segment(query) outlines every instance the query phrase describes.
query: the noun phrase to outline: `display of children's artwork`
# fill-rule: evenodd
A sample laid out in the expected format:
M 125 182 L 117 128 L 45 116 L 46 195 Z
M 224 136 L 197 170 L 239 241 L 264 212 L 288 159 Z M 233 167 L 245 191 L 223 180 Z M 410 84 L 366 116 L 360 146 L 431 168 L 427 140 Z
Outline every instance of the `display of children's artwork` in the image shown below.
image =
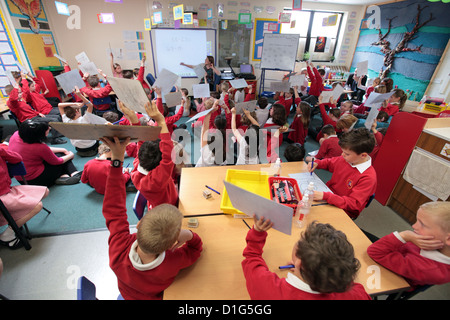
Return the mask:
M 181 5 L 175 6 L 173 8 L 173 19 L 176 20 L 183 19 L 184 17 L 184 7 L 182 3 Z

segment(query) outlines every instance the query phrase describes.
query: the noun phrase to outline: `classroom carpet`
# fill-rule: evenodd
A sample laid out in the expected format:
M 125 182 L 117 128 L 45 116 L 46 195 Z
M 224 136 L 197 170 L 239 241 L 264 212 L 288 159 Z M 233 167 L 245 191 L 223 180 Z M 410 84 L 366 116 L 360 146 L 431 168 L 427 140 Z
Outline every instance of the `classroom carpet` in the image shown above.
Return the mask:
M 102 213 L 103 195 L 97 193 L 93 188 L 86 184 L 80 183 L 73 185 L 57 185 L 50 187 L 50 195 L 42 201 L 45 208 L 51 211 L 49 215 L 44 209 L 26 223 L 33 237 L 39 237 L 99 230 L 106 228 L 105 221 Z M 63 147 L 75 153 L 73 162 L 78 170 L 82 170 L 86 162 L 96 157 L 81 157 L 76 155 L 76 151 L 69 141 L 65 144 L 57 146 Z M 132 208 L 135 196 L 135 192 L 127 192 L 127 209 L 128 219 L 130 226 L 136 225 L 138 221 Z M 0 124 L 3 128 L 3 139 L 14 132 L 17 128 L 16 124 L 11 120 L 0 120 Z M 317 142 L 308 137 L 305 143 L 306 152 L 317 150 L 319 146 Z M 331 176 L 329 172 L 322 170 L 317 170 L 317 174 L 323 181 L 327 181 Z M 280 156 L 282 161 L 285 161 L 283 154 L 288 143 L 284 141 L 280 148 Z M 193 139 L 193 143 L 191 143 L 191 154 L 193 158 L 192 150 L 197 147 L 200 150 L 198 139 Z M 130 165 L 132 167 L 133 158 L 125 157 L 124 166 Z M 313 125 L 319 125 L 321 121 L 319 114 L 313 120 Z M 182 117 L 176 124 L 186 123 L 189 117 Z M 291 113 L 289 117 L 289 123 L 291 123 L 294 115 Z M 13 179 L 12 185 L 18 184 L 17 180 Z M 191 159 L 195 165 L 197 159 Z M 5 227 L 0 227 L 0 232 L 2 232 Z M 188 131 L 192 132 L 188 123 Z

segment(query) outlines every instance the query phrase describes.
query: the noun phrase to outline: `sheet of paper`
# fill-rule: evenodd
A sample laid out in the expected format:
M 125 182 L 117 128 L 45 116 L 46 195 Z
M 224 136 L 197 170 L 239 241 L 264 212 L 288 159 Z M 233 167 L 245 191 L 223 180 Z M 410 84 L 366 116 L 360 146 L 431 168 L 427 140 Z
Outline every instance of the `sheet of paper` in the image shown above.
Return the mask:
M 210 97 L 210 91 L 209 84 L 196 84 L 192 86 L 194 99 L 195 98 L 199 98 Z
M 357 63 L 357 75 L 360 76 L 367 75 L 368 73 L 368 60 L 366 60 Z
M 66 63 L 67 63 L 67 60 L 58 55 L 59 54 L 54 53 L 54 57 L 55 57 L 61 61 L 61 62 Z
M 76 59 L 78 63 L 82 64 L 85 63 L 90 62 L 90 61 L 86 53 L 84 51 L 75 56 L 75 60 Z
M 88 63 L 83 63 L 79 65 L 79 69 L 83 72 L 83 74 L 87 73 L 90 75 L 96 75 L 98 74 L 98 70 L 94 62 L 86 62 Z
M 248 85 L 245 79 L 236 79 L 234 80 L 229 80 L 230 85 L 235 89 L 246 88 Z
M 395 91 L 393 91 L 386 93 L 382 94 L 374 92 L 372 92 L 364 103 L 365 106 L 372 106 L 372 105 L 381 103 L 390 97 L 394 92 Z
M 271 82 L 270 85 L 270 90 L 275 92 L 279 91 L 280 92 L 289 92 L 290 86 L 290 82 L 286 81 L 279 81 L 277 82 Z
M 235 104 L 236 112 L 236 114 L 243 114 L 243 109 L 247 110 L 251 112 L 256 110 L 257 100 L 250 100 L 252 101 L 243 102 Z
M 324 182 L 319 178 L 315 172 L 311 173 L 307 172 L 303 172 L 299 173 L 289 174 L 289 178 L 290 177 L 296 180 L 300 190 L 303 194 L 306 189 L 311 181 L 314 182 L 315 189 L 313 190 L 317 191 L 328 192 L 332 192 Z
M 273 229 L 277 230 L 288 235 L 291 235 L 292 227 L 293 209 L 287 206 L 278 203 L 269 199 L 265 198 L 229 183 L 224 180 L 226 191 L 234 208 L 235 208 L 245 213 L 250 216 L 256 215 L 257 219 L 262 216 L 266 219 L 270 219 L 273 224 Z
M 337 84 L 333 90 L 332 93 L 333 98 L 336 102 L 338 100 L 344 91 L 344 88 L 341 86 L 343 85 Z
M 300 87 L 305 85 L 305 75 L 303 74 L 296 74 L 298 75 L 294 75 L 289 78 L 290 85 L 291 87 L 298 86 L 298 89 L 300 89 Z
M 97 140 L 104 136 L 112 138 L 112 137 L 116 136 L 122 139 L 129 137 L 134 141 L 142 140 L 143 141 L 152 141 L 157 140 L 162 127 L 152 126 L 136 126 L 114 125 L 85 124 L 79 123 L 72 123 L 50 122 L 49 125 L 69 139 L 90 140 Z
M 132 110 L 146 114 L 145 105 L 149 100 L 140 82 L 135 80 L 122 78 L 112 77 L 108 77 L 108 81 L 117 97 L 125 104 L 125 106 Z
M 379 112 L 377 108 L 371 108 L 371 109 L 366 119 L 365 123 L 365 127 L 369 130 L 371 130 L 371 127 L 374 121 L 377 117 Z
M 182 96 L 181 92 L 172 92 L 165 95 L 164 94 L 165 102 L 168 108 L 180 105 L 182 100 Z
M 80 74 L 78 70 L 71 70 L 71 71 L 59 74 L 60 75 L 55 76 L 55 80 L 56 79 L 66 95 L 67 95 L 73 92 L 75 86 L 76 86 L 80 89 L 86 86 L 84 81 L 82 79 Z
M 161 89 L 161 93 L 164 95 L 170 92 L 177 81 L 179 77 L 178 75 L 168 70 L 163 68 L 159 74 L 158 77 L 153 85 L 153 88 L 158 87 Z
M 205 77 L 205 72 L 204 68 L 205 64 L 203 62 L 202 64 L 195 65 L 193 69 L 196 74 L 197 78 L 200 80 Z
M 210 108 L 210 109 L 197 113 L 196 115 L 192 117 L 187 121 L 185 122 L 188 123 L 198 119 L 199 118 L 205 116 L 214 110 L 212 109 L 214 108 Z

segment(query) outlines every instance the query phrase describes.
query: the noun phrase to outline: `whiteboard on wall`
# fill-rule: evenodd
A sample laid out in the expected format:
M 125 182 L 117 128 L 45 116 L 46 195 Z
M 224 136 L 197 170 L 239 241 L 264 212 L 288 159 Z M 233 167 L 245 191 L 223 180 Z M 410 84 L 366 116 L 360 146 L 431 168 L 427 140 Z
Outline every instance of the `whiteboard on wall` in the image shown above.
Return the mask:
M 294 70 L 297 53 L 299 38 L 299 34 L 277 34 L 265 33 L 264 36 L 262 52 L 261 63 L 261 68 L 271 69 L 290 70 L 290 71 Z
M 216 60 L 216 30 L 212 29 L 178 29 L 160 28 L 150 30 L 154 69 L 158 75 L 162 69 L 166 69 L 182 77 L 197 77 L 194 70 L 179 64 L 182 62 L 194 66 L 205 62 L 207 55 L 212 55 Z

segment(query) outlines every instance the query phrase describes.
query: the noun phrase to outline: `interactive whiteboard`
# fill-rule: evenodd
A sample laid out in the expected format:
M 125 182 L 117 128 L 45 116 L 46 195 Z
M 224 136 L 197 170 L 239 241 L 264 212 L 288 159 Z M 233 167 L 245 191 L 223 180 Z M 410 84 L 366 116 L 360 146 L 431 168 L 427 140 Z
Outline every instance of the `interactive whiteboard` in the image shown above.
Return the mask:
M 262 52 L 261 63 L 261 68 L 271 69 L 290 70 L 290 71 L 294 70 L 297 53 L 299 37 L 299 34 L 275 34 L 265 33 L 264 36 Z
M 210 55 L 214 57 L 216 62 L 216 30 L 212 29 L 177 29 L 159 28 L 151 30 L 151 40 L 154 66 L 158 77 L 162 69 L 166 69 L 182 77 L 196 77 L 195 71 L 187 67 L 180 65 L 181 62 L 194 66 L 205 62 L 206 57 Z

